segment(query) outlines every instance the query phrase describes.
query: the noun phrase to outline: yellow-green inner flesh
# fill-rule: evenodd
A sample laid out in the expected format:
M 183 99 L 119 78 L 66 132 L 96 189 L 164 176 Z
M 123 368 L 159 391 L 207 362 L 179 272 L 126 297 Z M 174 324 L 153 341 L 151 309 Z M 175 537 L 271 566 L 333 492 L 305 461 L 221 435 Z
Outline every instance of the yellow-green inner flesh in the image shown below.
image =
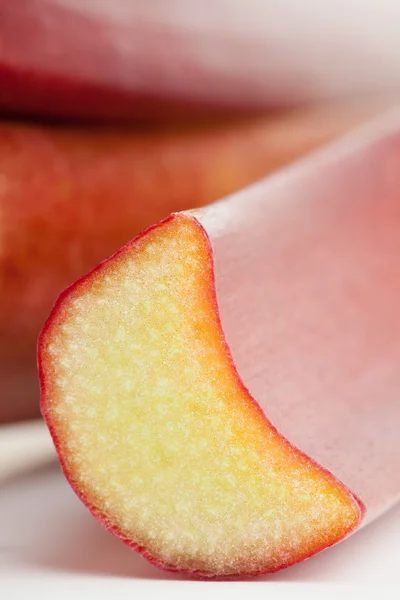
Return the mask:
M 60 442 L 59 451 L 69 477 L 91 505 L 100 511 L 122 535 L 145 549 L 153 559 L 176 569 L 199 571 L 206 575 L 223 576 L 273 570 L 299 560 L 341 538 L 359 522 L 359 506 L 346 489 L 322 469 L 294 449 L 276 433 L 240 383 L 224 341 L 215 304 L 211 255 L 207 239 L 195 220 L 179 214 L 144 235 L 74 287 L 55 311 L 43 340 L 42 357 L 48 418 Z

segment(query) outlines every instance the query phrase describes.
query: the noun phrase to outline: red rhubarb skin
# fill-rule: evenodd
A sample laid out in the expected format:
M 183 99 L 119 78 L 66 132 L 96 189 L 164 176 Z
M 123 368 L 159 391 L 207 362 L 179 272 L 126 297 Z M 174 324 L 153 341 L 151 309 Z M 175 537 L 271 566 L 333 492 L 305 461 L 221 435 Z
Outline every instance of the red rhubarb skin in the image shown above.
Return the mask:
M 398 23 L 399 12 L 392 1 L 363 14 L 360 7 L 344 12 L 336 9 L 334 0 L 321 12 L 318 0 L 306 10 L 293 11 L 292 19 L 287 13 L 291 10 L 290 0 L 270 6 L 261 0 L 215 0 L 209 2 L 178 0 L 99 0 L 0 0 L 0 111 L 46 117 L 119 121 L 140 120 L 180 119 L 211 113 L 223 114 L 313 103 L 338 98 L 397 92 L 399 83 L 397 31 L 392 23 Z M 384 14 L 387 20 L 387 30 L 373 26 Z
M 206 114 L 222 115 L 229 111 L 237 113 L 282 104 L 274 101 L 268 102 L 253 99 L 254 94 L 243 94 L 250 87 L 257 89 L 255 77 L 231 72 L 232 52 L 239 57 L 248 51 L 250 64 L 254 62 L 259 51 L 237 34 L 228 39 L 207 33 L 207 28 L 199 37 L 200 47 L 208 48 L 205 54 L 192 46 L 193 32 L 178 29 L 173 13 L 161 24 L 154 21 L 154 10 L 146 17 L 147 9 L 146 4 L 109 2 L 106 11 L 74 2 L 50 0 L 20 0 L 16 2 L 0 0 L 0 110 L 8 113 L 102 121 L 113 121 L 182 119 Z M 227 66 L 217 70 L 201 55 L 210 53 L 210 46 L 215 57 L 228 55 L 230 59 Z M 213 12 L 208 17 L 212 24 Z M 119 15 L 122 6 L 124 17 Z
M 0 422 L 38 416 L 38 396 L 35 357 L 36 337 L 58 293 L 147 226 L 175 211 L 202 206 L 244 186 L 339 134 L 379 108 L 374 106 L 346 106 L 304 110 L 237 122 L 220 121 L 201 128 L 152 132 L 125 131 L 35 126 L 7 123 L 0 124 L 0 199 L 2 251 L 0 255 L 0 280 L 4 291 L 0 303 Z

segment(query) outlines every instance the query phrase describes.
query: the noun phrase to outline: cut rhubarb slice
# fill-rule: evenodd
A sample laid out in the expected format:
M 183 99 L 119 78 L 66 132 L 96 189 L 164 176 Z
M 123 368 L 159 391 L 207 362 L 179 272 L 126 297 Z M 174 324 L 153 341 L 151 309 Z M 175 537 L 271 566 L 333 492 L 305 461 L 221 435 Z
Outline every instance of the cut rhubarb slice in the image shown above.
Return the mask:
M 291 565 L 344 538 L 360 524 L 366 504 L 368 522 L 394 503 L 400 495 L 400 409 L 399 396 L 400 320 L 397 315 L 397 292 L 400 288 L 400 216 L 396 124 L 388 120 L 230 198 L 200 210 L 172 216 L 144 232 L 61 295 L 39 339 L 39 360 L 43 413 L 52 434 L 67 478 L 82 500 L 107 528 L 158 566 L 204 577 L 234 577 L 269 572 Z

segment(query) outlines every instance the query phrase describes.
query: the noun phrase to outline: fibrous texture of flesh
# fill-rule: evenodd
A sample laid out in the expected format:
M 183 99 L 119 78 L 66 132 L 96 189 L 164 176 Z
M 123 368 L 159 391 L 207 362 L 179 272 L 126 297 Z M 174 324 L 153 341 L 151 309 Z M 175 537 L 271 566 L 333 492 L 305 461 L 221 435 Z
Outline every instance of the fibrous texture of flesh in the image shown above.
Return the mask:
M 57 438 L 66 473 L 94 511 L 133 545 L 143 548 L 153 560 L 168 567 L 215 577 L 272 571 L 298 561 L 341 539 L 359 523 L 362 509 L 353 496 L 329 474 L 293 448 L 271 426 L 238 379 L 220 327 L 214 293 L 210 248 L 202 228 L 190 217 L 176 215 L 146 233 L 72 289 L 59 304 L 41 340 L 41 360 L 44 389 L 44 414 Z

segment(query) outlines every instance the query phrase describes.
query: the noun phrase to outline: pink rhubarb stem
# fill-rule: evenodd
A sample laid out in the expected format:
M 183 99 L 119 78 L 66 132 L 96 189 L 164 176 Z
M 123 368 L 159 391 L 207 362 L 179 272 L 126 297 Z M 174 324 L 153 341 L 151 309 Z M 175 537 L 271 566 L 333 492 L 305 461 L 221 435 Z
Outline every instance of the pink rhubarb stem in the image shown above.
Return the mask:
M 365 503 L 367 511 L 364 524 L 376 518 L 400 499 L 400 170 L 400 115 L 395 113 L 347 137 L 338 143 L 218 203 L 190 212 L 198 219 L 209 235 L 214 253 L 217 295 L 222 325 L 237 368 L 250 392 L 279 431 L 297 447 L 330 471 Z

